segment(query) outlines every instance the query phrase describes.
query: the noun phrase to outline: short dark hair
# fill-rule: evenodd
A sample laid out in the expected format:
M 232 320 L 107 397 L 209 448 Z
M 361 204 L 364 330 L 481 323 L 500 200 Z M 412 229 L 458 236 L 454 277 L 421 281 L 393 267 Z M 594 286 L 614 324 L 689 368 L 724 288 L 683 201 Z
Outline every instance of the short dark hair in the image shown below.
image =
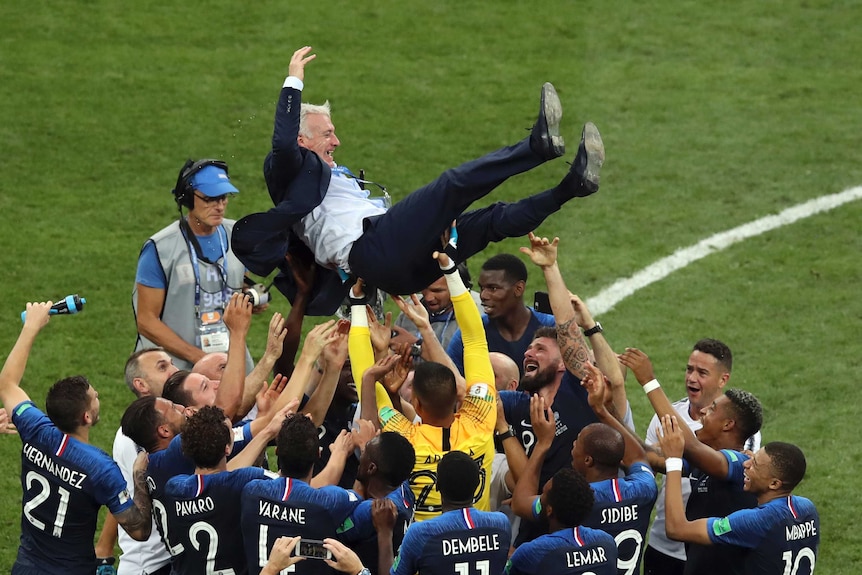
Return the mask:
M 763 411 L 762 406 L 758 399 L 752 394 L 740 389 L 732 388 L 725 391 L 725 396 L 729 399 L 730 407 L 740 439 L 743 442 L 756 433 L 761 429 L 763 418 Z
M 386 483 L 390 485 L 399 485 L 409 478 L 415 463 L 415 449 L 408 439 L 396 432 L 383 432 L 378 437 L 378 452 L 374 462 Z
M 437 488 L 444 500 L 454 503 L 472 503 L 476 491 L 480 482 L 480 469 L 478 463 L 467 454 L 460 451 L 452 451 L 445 454 L 438 463 L 437 474 Z
M 126 408 L 121 420 L 121 428 L 123 433 L 135 443 L 143 448 L 149 453 L 155 452 L 158 446 L 159 440 L 157 429 L 162 422 L 162 418 L 155 407 L 157 398 L 153 396 L 145 396 L 135 400 Z
M 81 419 L 84 413 L 88 410 L 90 403 L 88 392 L 90 384 L 86 377 L 79 375 L 65 378 L 58 381 L 48 390 L 46 398 L 46 413 L 56 427 L 65 433 L 74 433 L 81 425 Z
M 521 259 L 514 255 L 505 253 L 494 255 L 482 264 L 482 270 L 487 271 L 503 271 L 506 279 L 512 283 L 519 281 L 527 282 L 528 276 L 527 267 Z
M 546 495 L 548 504 L 554 517 L 565 527 L 577 527 L 589 516 L 594 504 L 594 494 L 587 480 L 578 472 L 570 467 L 564 467 L 554 474 L 552 484 Z
M 182 448 L 183 453 L 193 461 L 197 467 L 208 469 L 216 468 L 220 462 L 226 455 L 225 450 L 231 439 L 231 433 L 225 422 L 225 414 L 221 408 L 214 406 L 204 406 L 187 420 L 181 436 Z
M 172 374 L 166 381 L 162 393 L 162 397 L 182 406 L 187 407 L 192 406 L 194 400 L 191 393 L 184 388 L 184 383 L 187 378 L 192 372 L 188 370 L 180 370 Z
M 317 428 L 311 420 L 303 415 L 293 414 L 286 418 L 277 437 L 276 446 L 276 452 L 279 469 L 283 476 L 294 478 L 305 478 L 319 458 L 320 449 L 318 432 Z
M 533 336 L 533 340 L 540 338 L 549 338 L 557 341 L 558 334 L 556 326 L 540 326 L 535 332 Z
M 584 452 L 592 457 L 598 465 L 607 468 L 618 468 L 625 454 L 625 442 L 621 433 L 609 425 L 602 423 L 595 423 L 585 427 L 586 435 L 582 431 L 577 441 L 583 443 Z
M 801 449 L 795 445 L 788 443 L 775 441 L 766 444 L 763 448 L 769 457 L 774 473 L 786 489 L 791 490 L 797 486 L 802 480 L 806 472 L 807 465 L 805 457 Z
M 165 351 L 160 347 L 147 347 L 139 350 L 133 353 L 127 360 L 124 369 L 124 379 L 126 384 L 129 388 L 136 396 L 140 396 L 133 383 L 135 378 L 143 378 L 145 374 L 143 372 L 140 365 L 140 358 L 144 355 L 151 352 Z
M 436 416 L 445 416 L 453 411 L 457 398 L 457 386 L 455 376 L 449 367 L 436 362 L 428 361 L 420 364 L 415 368 L 413 382 L 413 392 L 420 400 L 425 408 L 432 414 Z
M 732 353 L 729 347 L 724 343 L 716 339 L 709 338 L 705 338 L 696 342 L 691 351 L 699 351 L 713 356 L 725 369 L 729 374 L 732 370 Z

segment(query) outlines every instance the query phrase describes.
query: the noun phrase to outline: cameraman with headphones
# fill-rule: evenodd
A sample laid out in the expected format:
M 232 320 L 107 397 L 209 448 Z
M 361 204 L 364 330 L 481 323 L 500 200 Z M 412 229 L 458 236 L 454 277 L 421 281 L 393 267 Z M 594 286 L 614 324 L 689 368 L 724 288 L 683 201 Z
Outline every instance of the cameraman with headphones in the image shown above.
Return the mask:
M 181 169 L 173 192 L 180 214 L 179 219 L 149 238 L 140 252 L 132 300 L 138 334 L 135 350 L 151 347 L 162 347 L 171 355 L 177 368 L 190 370 L 194 364 L 208 353 L 228 350 L 228 330 L 223 320 L 223 313 L 232 293 L 243 289 L 245 267 L 232 253 L 230 241 L 234 220 L 224 219 L 229 196 L 240 192 L 230 182 L 226 163 L 218 160 L 204 159 L 196 161 L 188 160 Z M 246 348 L 247 371 L 254 365 Z M 183 207 L 189 211 L 184 216 Z

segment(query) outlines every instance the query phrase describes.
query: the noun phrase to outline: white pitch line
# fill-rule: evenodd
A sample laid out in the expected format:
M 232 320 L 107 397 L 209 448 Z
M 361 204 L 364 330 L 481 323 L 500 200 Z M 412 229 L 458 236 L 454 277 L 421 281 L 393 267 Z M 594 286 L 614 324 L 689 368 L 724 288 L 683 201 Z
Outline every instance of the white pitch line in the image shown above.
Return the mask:
M 600 315 L 610 310 L 617 304 L 637 291 L 665 278 L 672 273 L 696 261 L 741 241 L 829 210 L 862 198 L 862 185 L 831 195 L 819 197 L 786 209 L 777 214 L 767 216 L 726 231 L 720 232 L 700 241 L 692 246 L 678 249 L 672 254 L 653 263 L 629 277 L 617 281 L 585 302 L 593 315 Z

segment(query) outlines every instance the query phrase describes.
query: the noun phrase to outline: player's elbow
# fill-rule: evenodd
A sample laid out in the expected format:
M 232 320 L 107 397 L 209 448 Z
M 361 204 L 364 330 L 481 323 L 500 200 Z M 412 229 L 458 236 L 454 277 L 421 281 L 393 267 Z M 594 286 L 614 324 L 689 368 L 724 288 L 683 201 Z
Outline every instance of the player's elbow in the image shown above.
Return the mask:
M 524 501 L 524 498 L 513 497 L 510 504 L 513 513 L 517 516 L 528 521 L 535 521 L 536 519 L 533 513 L 532 506 L 529 501 Z
M 681 521 L 673 520 L 669 517 L 667 517 L 665 526 L 666 534 L 668 538 L 675 541 L 686 542 L 689 540 L 686 536 L 686 521 Z
M 121 525 L 123 528 L 131 538 L 137 541 L 147 541 L 151 535 L 152 527 L 152 522 L 149 517 L 139 513 L 140 517 L 139 520 L 132 522 L 128 522 Z

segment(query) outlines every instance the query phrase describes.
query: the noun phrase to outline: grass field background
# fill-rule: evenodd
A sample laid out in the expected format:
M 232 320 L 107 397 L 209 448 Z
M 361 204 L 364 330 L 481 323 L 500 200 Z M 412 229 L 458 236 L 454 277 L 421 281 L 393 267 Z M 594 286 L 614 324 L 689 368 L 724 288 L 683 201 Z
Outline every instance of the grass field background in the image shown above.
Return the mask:
M 129 297 L 142 241 L 177 217 L 170 190 L 186 157 L 227 159 L 232 179 L 241 192 L 227 207 L 231 218 L 269 207 L 260 165 L 269 146 L 274 106 L 292 52 L 301 45 L 313 45 L 319 58 L 306 68 L 306 101 L 330 100 L 342 145 L 335 160 L 386 184 L 397 200 L 449 167 L 525 136 L 535 116 L 541 83 L 553 81 L 564 103 L 564 133 L 573 157 L 582 123 L 592 119 L 602 131 L 608 156 L 599 194 L 570 204 L 540 227 L 541 235 L 560 235 L 564 276 L 573 291 L 588 297 L 680 247 L 815 197 L 862 184 L 859 99 L 862 7 L 856 2 L 794 1 L 733 2 L 513 2 L 332 2 L 322 5 L 283 2 L 119 3 L 96 0 L 40 3 L 8 2 L 0 6 L 0 295 L 0 357 L 4 358 L 17 336 L 23 303 L 79 293 L 89 301 L 81 316 L 55 318 L 37 341 L 23 385 L 40 406 L 52 381 L 77 372 L 88 375 L 102 397 L 102 419 L 91 440 L 107 451 L 129 395 L 120 373 L 136 337 Z M 862 558 L 854 525 L 860 502 L 854 471 L 858 467 L 859 339 L 862 335 L 860 203 L 853 203 L 730 247 L 644 289 L 600 317 L 613 347 L 638 346 L 652 356 L 658 376 L 673 396 L 682 396 L 685 360 L 694 341 L 707 336 L 725 340 L 736 354 L 732 384 L 756 393 L 766 408 L 764 439 L 797 442 L 809 458 L 808 478 L 797 490 L 817 503 L 823 527 L 817 573 L 855 573 Z M 19 440 L 0 436 L 0 567 L 6 572 L 14 561 L 20 524 Z M 488 201 L 516 199 L 552 186 L 569 167 L 560 159 L 504 184 Z M 651 414 L 644 398 L 632 390 L 631 399 L 641 432 Z M 252 352 L 262 352 L 267 316 L 253 325 Z M 484 253 L 513 252 L 525 241 L 509 239 Z M 279 295 L 271 308 L 286 312 L 287 304 Z M 528 288 L 541 289 L 536 272 Z M 469 265 L 477 272 L 483 255 Z

